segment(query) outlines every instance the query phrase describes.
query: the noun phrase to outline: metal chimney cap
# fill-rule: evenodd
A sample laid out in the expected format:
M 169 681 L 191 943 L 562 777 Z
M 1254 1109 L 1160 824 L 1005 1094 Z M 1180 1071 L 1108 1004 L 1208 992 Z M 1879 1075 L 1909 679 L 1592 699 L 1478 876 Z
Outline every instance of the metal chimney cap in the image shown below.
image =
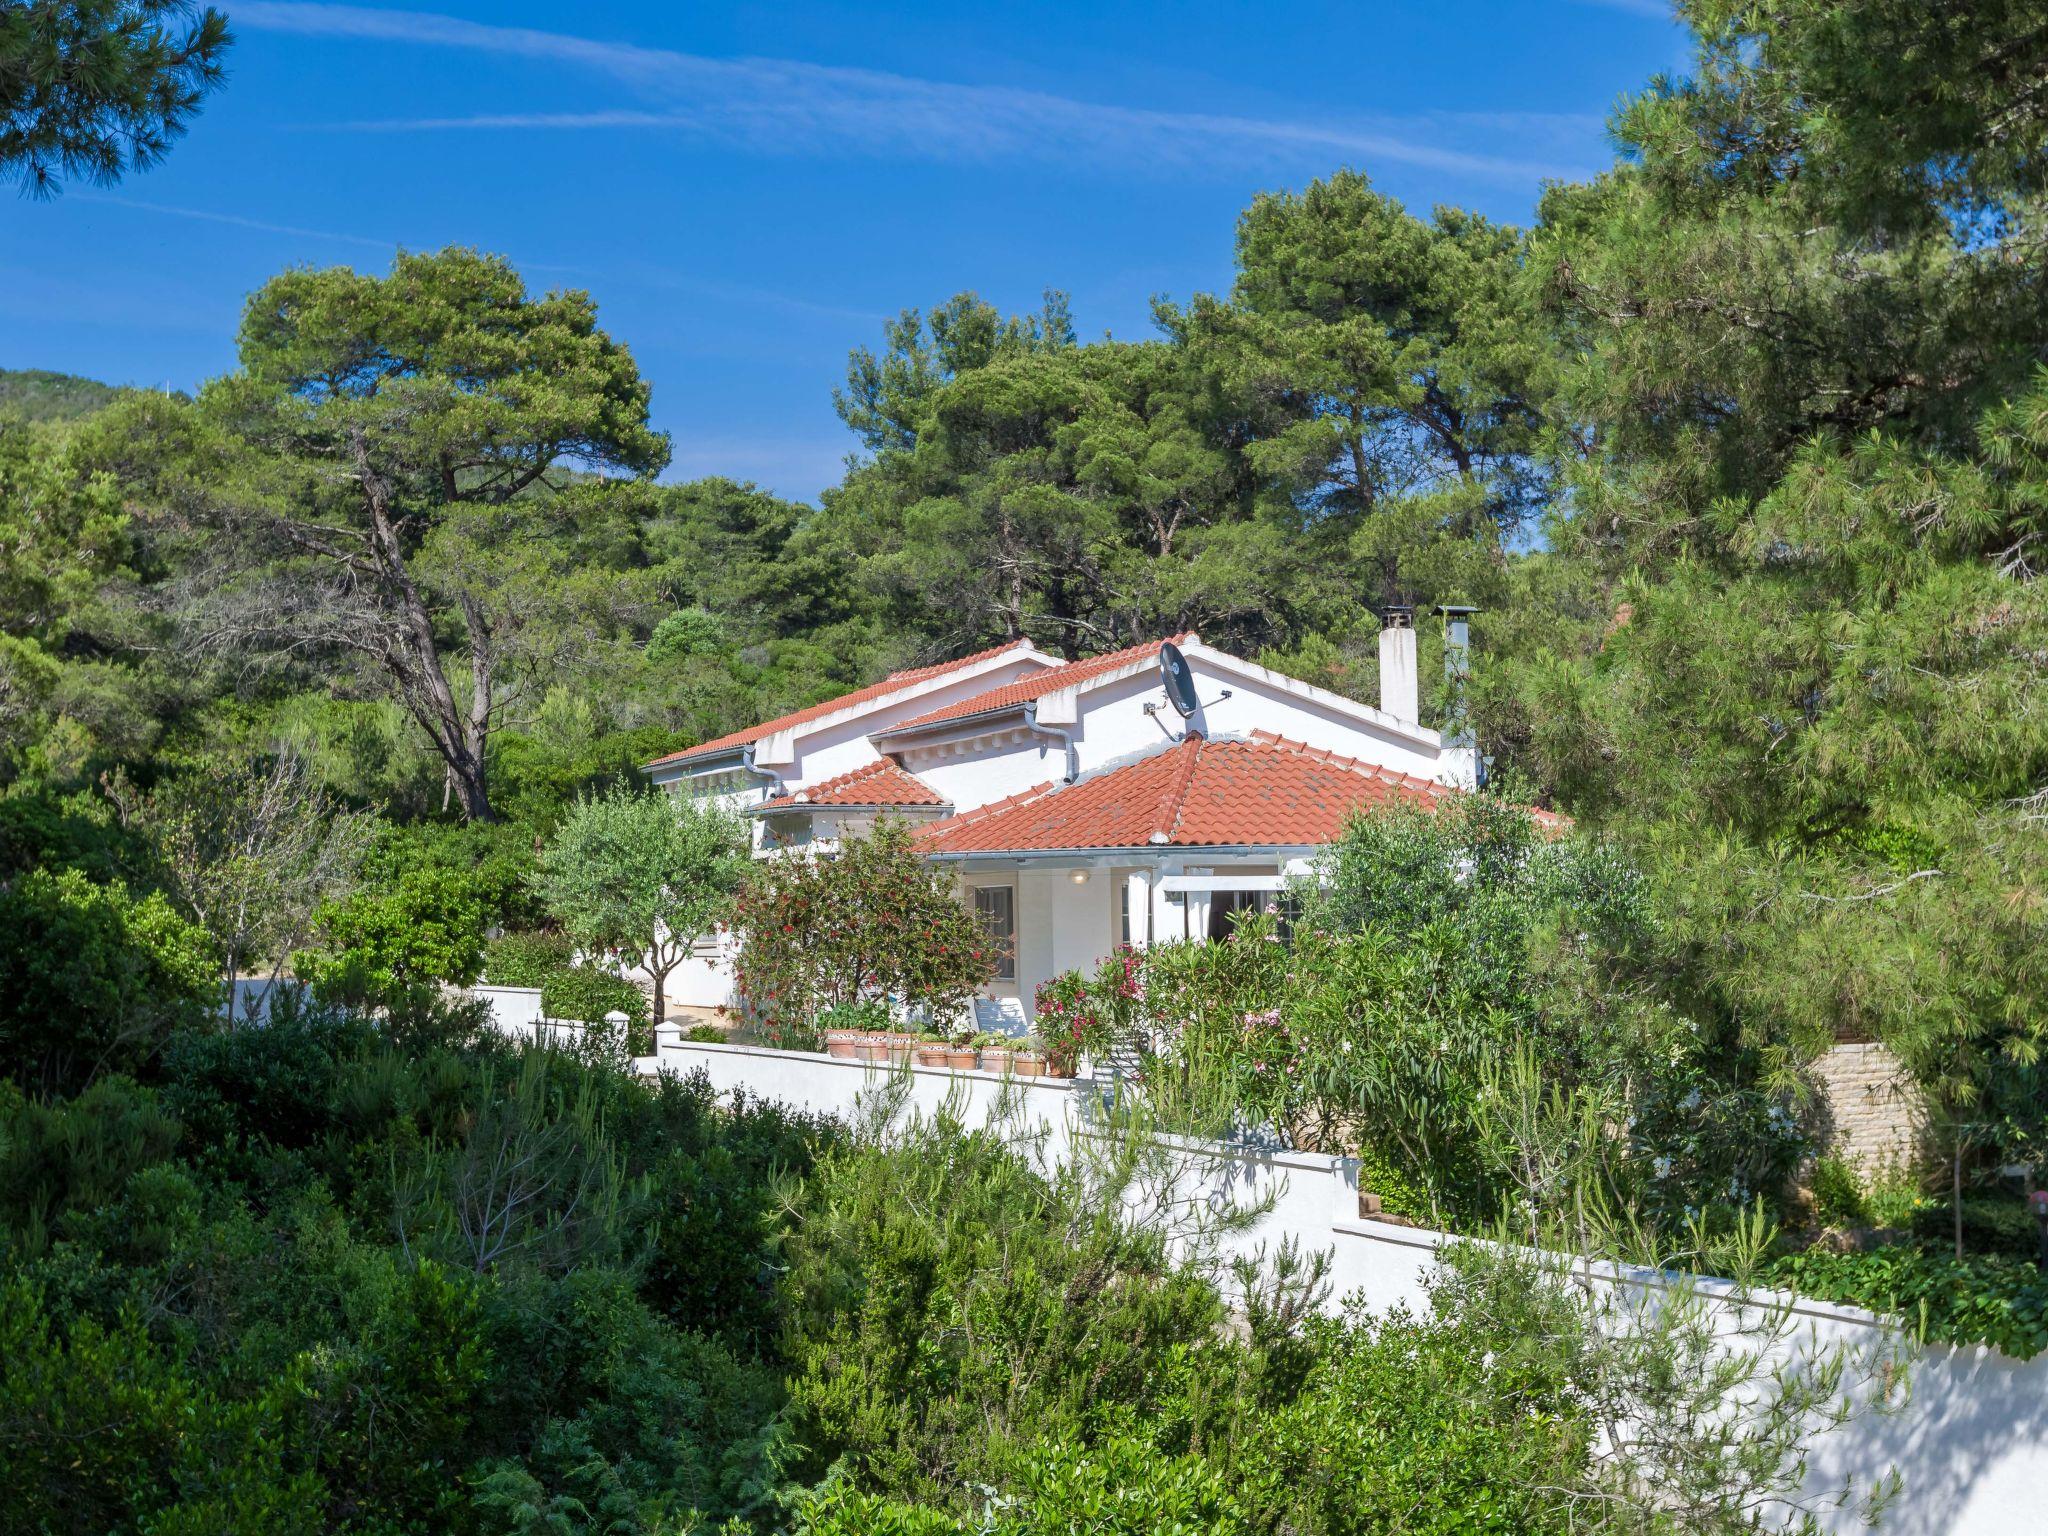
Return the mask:
M 1412 628 L 1414 621 L 1414 609 L 1412 605 L 1390 604 L 1379 610 L 1384 627 L 1393 628 Z
M 1473 605 L 1441 604 L 1436 606 L 1434 611 L 1440 615 L 1448 617 L 1464 617 L 1482 611 L 1480 607 Z

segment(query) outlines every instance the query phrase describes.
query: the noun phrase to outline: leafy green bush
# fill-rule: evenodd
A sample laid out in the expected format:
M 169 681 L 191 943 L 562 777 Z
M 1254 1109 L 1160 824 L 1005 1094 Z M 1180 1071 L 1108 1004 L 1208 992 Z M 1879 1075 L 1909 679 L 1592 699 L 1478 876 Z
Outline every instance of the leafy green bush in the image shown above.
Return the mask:
M 783 1211 L 777 1180 L 803 1171 L 829 1127 L 744 1101 L 723 1109 L 702 1077 L 650 1085 L 555 1052 L 514 1052 L 500 1042 L 409 1050 L 361 1019 L 313 1008 L 260 1029 L 177 1036 L 162 1056 L 158 1086 L 104 1076 L 76 1098 L 41 1101 L 0 1082 L 0 1465 L 25 1471 L 0 1490 L 0 1528 L 142 1530 L 177 1536 L 222 1530 L 527 1530 L 595 1509 L 618 1531 L 671 1530 L 738 1517 L 770 1524 L 788 1453 L 781 1427 L 773 1253 Z
M 420 874 L 438 874 L 460 882 L 481 914 L 484 926 L 519 931 L 538 929 L 547 916 L 529 886 L 535 863 L 532 827 L 508 822 L 490 823 L 421 821 L 387 827 L 363 865 L 363 882 L 370 889 L 391 889 Z
M 630 1027 L 645 1027 L 649 1021 L 649 1004 L 646 992 L 633 982 L 586 964 L 561 968 L 546 975 L 541 984 L 541 1004 L 544 1017 L 596 1024 L 604 1022 L 608 1014 L 616 1012 L 626 1014 Z
M 862 1490 L 966 1511 L 964 1492 L 975 1484 L 1002 1484 L 1048 1447 L 1087 1443 L 1112 1407 L 1152 1423 L 1163 1443 L 1186 1433 L 1188 1376 L 1214 1364 L 1228 1381 L 1235 1357 L 1222 1341 L 1222 1298 L 1198 1271 L 1173 1264 L 1162 1234 L 1125 1225 L 1117 1203 L 1090 1201 L 1079 1189 L 1047 1182 L 995 1137 L 942 1122 L 907 1125 L 887 1146 L 842 1149 L 823 1158 L 802 1192 L 786 1247 L 783 1297 L 792 1423 L 813 1476 L 837 1461 Z
M 1975 1255 L 1959 1260 L 1948 1254 L 1901 1244 L 1865 1252 L 1831 1253 L 1814 1250 L 1778 1257 L 1769 1268 L 1772 1281 L 1813 1297 L 1899 1314 L 1909 1327 L 1922 1329 L 1929 1339 L 1958 1344 L 1987 1344 L 2019 1359 L 2029 1359 L 2048 1349 L 2048 1275 L 2033 1263 L 2001 1255 Z
M 318 919 L 322 948 L 296 957 L 296 971 L 321 1000 L 352 1007 L 392 1008 L 434 991 L 443 983 L 466 987 L 477 979 L 483 964 L 486 911 L 472 882 L 445 869 L 421 868 L 408 872 L 392 886 L 362 891 L 323 910 Z
M 728 1031 L 712 1024 L 699 1024 L 692 1026 L 684 1032 L 683 1038 L 687 1041 L 698 1043 L 727 1043 L 729 1039 Z
M 2022 1200 L 2014 1196 L 1981 1195 L 1966 1197 L 1961 1203 L 1964 1246 L 1967 1252 L 2030 1258 L 2039 1252 L 2039 1232 L 2037 1223 Z M 1946 1204 L 1928 1204 L 1911 1213 L 1911 1231 L 1924 1244 L 1952 1245 L 1954 1232 L 1954 1211 Z
M 141 1072 L 175 1029 L 207 1021 L 222 1005 L 221 980 L 212 943 L 203 932 L 177 915 L 160 894 L 136 899 L 119 886 L 94 884 L 77 870 L 56 874 L 31 869 L 0 889 L 0 1071 L 46 1093 L 74 1091 L 102 1071 Z
M 1819 1220 L 1826 1226 L 1849 1227 L 1865 1222 L 1869 1215 L 1869 1204 L 1856 1168 L 1840 1156 L 1827 1155 L 1817 1159 L 1809 1183 Z
M 482 975 L 489 984 L 509 987 L 542 988 L 553 974 L 568 967 L 573 959 L 574 945 L 567 935 L 553 932 L 506 933 L 486 943 Z

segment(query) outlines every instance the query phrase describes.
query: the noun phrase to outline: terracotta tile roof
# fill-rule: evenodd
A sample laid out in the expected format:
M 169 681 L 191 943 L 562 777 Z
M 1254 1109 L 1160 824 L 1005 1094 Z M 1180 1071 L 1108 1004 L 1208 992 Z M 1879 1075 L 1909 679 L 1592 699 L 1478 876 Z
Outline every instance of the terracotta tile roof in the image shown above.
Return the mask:
M 752 743 L 790 727 L 821 718 L 851 706 L 879 699 L 899 690 L 932 679 L 1025 646 L 1028 642 L 1014 641 L 945 662 L 898 670 L 876 683 L 747 728 L 706 741 L 647 763 L 646 767 L 678 763 Z
M 930 854 L 1188 846 L 1318 846 L 1334 840 L 1352 813 L 1404 804 L 1432 806 L 1461 790 L 1262 733 L 1258 738 L 1210 741 L 1192 731 L 1183 741 L 1151 755 L 1064 786 L 1048 786 L 936 823 L 924 832 L 921 845 Z
M 892 760 L 883 758 L 842 775 L 769 800 L 754 808 L 756 814 L 772 811 L 823 806 L 858 807 L 913 806 L 940 807 L 949 804 L 938 793 Z
M 1099 655 L 1047 670 L 1010 684 L 1002 685 L 888 727 L 890 733 L 1013 708 L 1128 665 L 1155 657 L 1162 643 L 1184 643 L 1196 637 L 1190 632 Z

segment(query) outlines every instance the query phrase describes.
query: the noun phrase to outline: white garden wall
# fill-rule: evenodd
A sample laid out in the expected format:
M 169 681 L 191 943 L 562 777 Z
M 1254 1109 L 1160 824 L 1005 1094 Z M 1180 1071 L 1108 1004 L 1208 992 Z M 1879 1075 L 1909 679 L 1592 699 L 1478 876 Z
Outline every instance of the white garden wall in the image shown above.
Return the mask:
M 1905 1483 L 1880 1528 L 1897 1536 L 2039 1536 L 2048 1529 L 2048 1355 L 2022 1364 L 1988 1349 L 1935 1347 L 1917 1353 L 1910 1404 L 1901 1414 L 1864 1417 L 1813 1447 L 1814 1486 L 1830 1486 L 1852 1471 L 1864 1487 L 1895 1467 Z M 1274 1189 L 1276 1206 L 1242 1246 L 1288 1238 L 1331 1254 L 1335 1299 L 1359 1292 L 1372 1309 L 1427 1303 L 1421 1283 L 1443 1234 L 1357 1219 L 1356 1172 L 1345 1158 L 1210 1148 L 1203 1156 L 1218 1183 L 1249 1199 Z M 645 1072 L 703 1072 L 721 1094 L 737 1089 L 815 1112 L 850 1115 L 863 1092 L 881 1086 L 887 1069 L 812 1054 L 681 1042 L 678 1031 L 662 1030 L 656 1056 L 638 1063 Z M 987 1118 L 1004 1086 L 993 1074 L 908 1068 L 910 1104 L 929 1113 L 950 1100 L 970 1125 Z M 1083 1086 L 1043 1080 L 1018 1080 L 1025 1120 L 1045 1128 L 1049 1153 L 1058 1156 L 1077 1130 Z M 1876 1318 L 1854 1309 L 1801 1300 L 1793 1305 L 1804 1335 L 1819 1344 L 1874 1342 L 1882 1332 Z M 1657 1285 L 1654 1275 L 1603 1270 L 1606 1284 Z M 1830 1529 L 1863 1528 L 1844 1513 Z

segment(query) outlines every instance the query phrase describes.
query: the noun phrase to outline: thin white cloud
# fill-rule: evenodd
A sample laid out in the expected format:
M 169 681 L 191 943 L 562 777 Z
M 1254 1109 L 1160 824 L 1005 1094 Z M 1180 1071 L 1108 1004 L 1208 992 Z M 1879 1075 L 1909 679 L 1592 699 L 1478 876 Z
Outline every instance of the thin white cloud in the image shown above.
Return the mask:
M 231 214 L 158 203 L 87 190 L 73 189 L 65 193 L 68 199 L 112 206 L 297 238 L 317 239 L 389 251 L 396 249 L 396 242 L 350 234 L 279 224 Z
M 657 130 L 681 132 L 770 153 L 852 152 L 953 160 L 1032 157 L 1154 168 L 1258 164 L 1310 154 L 1365 163 L 1393 163 L 1513 184 L 1586 174 L 1584 167 L 1472 151 L 1444 142 L 1449 115 L 1434 115 L 1410 126 L 1297 122 L 1197 111 L 1126 107 L 1007 87 L 957 84 L 865 69 L 764 58 L 722 59 L 530 29 L 487 25 L 439 15 L 337 4 L 249 0 L 234 7 L 235 24 L 253 30 L 454 48 L 601 74 L 649 104 L 644 109 L 525 110 L 325 124 L 352 131 Z

